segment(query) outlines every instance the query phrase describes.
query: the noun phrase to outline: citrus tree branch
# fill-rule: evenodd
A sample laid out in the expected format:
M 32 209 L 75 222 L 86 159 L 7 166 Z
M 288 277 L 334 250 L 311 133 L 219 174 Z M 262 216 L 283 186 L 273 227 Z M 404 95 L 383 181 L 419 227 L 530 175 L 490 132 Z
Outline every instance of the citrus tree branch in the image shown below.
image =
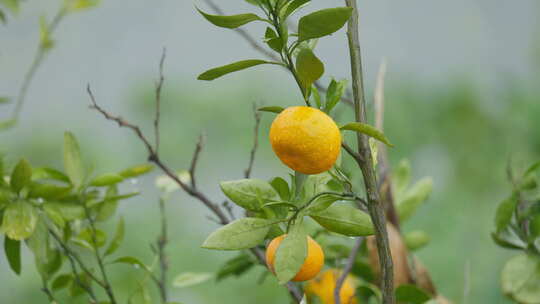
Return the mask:
M 255 119 L 254 134 L 253 145 L 250 152 L 250 156 L 248 166 L 244 172 L 244 177 L 248 179 L 251 175 L 252 170 L 255 158 L 255 155 L 258 148 L 258 141 L 259 133 L 261 118 L 261 114 L 262 113 L 257 110 L 257 106 L 254 102 L 253 106 L 254 118 Z
M 168 302 L 168 294 L 167 281 L 168 267 L 169 265 L 167 256 L 165 250 L 168 243 L 168 229 L 166 212 L 165 201 L 163 198 L 160 198 L 159 203 L 160 217 L 161 229 L 161 233 L 157 241 L 157 252 L 159 260 L 160 266 L 160 275 L 159 279 L 157 283 L 162 303 L 165 304 Z
M 156 84 L 155 97 L 156 107 L 154 124 L 155 140 L 155 145 L 156 153 L 159 153 L 160 140 L 159 125 L 160 121 L 161 109 L 161 94 L 164 81 L 164 76 L 163 72 L 164 62 L 166 58 L 166 48 L 163 48 L 162 55 L 159 64 L 159 78 Z
M 354 263 L 359 252 L 363 239 L 362 237 L 358 237 L 355 242 L 353 247 L 348 257 L 347 262 L 341 274 L 337 280 L 335 285 L 334 294 L 335 304 L 341 304 L 340 291 L 347 277 L 351 271 L 354 265 Z
M 386 217 L 384 207 L 381 202 L 378 190 L 375 170 L 373 164 L 371 152 L 367 136 L 357 132 L 357 137 L 358 153 L 362 158 L 354 158 L 362 172 L 368 203 L 368 208 L 375 230 L 375 234 L 382 276 L 381 281 L 381 289 L 383 296 L 383 304 L 395 304 L 395 299 L 393 288 L 393 264 L 390 252 L 388 236 L 386 225 Z M 345 0 L 347 6 L 352 8 L 353 12 L 348 24 L 347 34 L 348 40 L 351 64 L 352 81 L 355 117 L 356 121 L 362 123 L 367 123 L 362 68 L 360 44 L 358 26 L 358 10 L 356 0 Z

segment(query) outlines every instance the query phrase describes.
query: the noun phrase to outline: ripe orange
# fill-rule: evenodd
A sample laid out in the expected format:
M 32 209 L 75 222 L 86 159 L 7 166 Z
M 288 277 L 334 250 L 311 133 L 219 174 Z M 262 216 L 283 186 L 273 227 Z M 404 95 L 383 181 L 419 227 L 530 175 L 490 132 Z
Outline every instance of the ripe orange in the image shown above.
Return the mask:
M 293 281 L 304 281 L 309 280 L 313 278 L 319 273 L 322 268 L 324 264 L 324 253 L 322 249 L 318 243 L 310 237 L 308 235 L 308 246 L 307 255 L 305 260 L 301 268 L 292 280 Z M 286 235 L 282 235 L 273 239 L 269 244 L 266 251 L 266 259 L 267 265 L 272 272 L 274 272 L 274 268 L 273 266 L 276 252 L 280 244 Z
M 341 136 L 340 131 L 333 119 L 323 112 L 315 108 L 303 106 L 288 107 L 278 115 L 273 122 L 270 129 L 270 140 L 273 150 L 281 161 L 290 168 L 301 173 L 308 174 L 317 174 L 329 170 L 333 165 L 339 156 L 341 145 Z
M 310 302 L 313 297 L 317 297 L 321 300 L 322 304 L 335 304 L 334 292 L 337 281 L 340 275 L 340 271 L 336 269 L 332 269 L 324 272 L 316 278 L 306 283 L 305 292 Z M 350 274 L 344 282 L 340 291 L 340 304 L 357 304 L 358 302 L 355 296 L 355 284 L 354 279 Z

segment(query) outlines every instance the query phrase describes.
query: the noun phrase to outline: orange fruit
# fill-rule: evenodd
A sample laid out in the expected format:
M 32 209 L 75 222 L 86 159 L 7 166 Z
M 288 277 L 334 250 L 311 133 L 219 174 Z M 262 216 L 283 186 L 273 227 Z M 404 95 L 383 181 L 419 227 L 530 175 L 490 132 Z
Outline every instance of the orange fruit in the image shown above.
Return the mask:
M 283 163 L 292 169 L 304 174 L 317 174 L 329 170 L 336 161 L 339 155 L 341 147 L 341 136 L 340 131 L 333 119 L 323 112 L 315 108 L 304 106 L 295 106 L 283 110 L 274 120 L 270 129 L 270 141 L 274 152 Z
M 322 268 L 324 264 L 324 253 L 322 249 L 318 243 L 310 237 L 308 235 L 308 246 L 307 255 L 302 266 L 299 271 L 291 281 L 304 281 L 309 280 L 313 278 L 319 273 Z M 286 235 L 284 234 L 273 239 L 269 244 L 266 251 L 266 259 L 267 265 L 272 272 L 274 272 L 274 268 L 273 266 L 276 252 L 280 244 Z
M 310 281 L 306 284 L 305 291 L 307 297 L 309 301 L 312 301 L 313 297 L 318 297 L 323 304 L 335 304 L 334 292 L 337 280 L 340 276 L 340 271 L 336 269 L 331 269 L 322 273 L 316 278 Z M 340 291 L 340 304 L 357 304 L 358 302 L 355 296 L 355 284 L 354 279 L 350 274 L 345 280 Z

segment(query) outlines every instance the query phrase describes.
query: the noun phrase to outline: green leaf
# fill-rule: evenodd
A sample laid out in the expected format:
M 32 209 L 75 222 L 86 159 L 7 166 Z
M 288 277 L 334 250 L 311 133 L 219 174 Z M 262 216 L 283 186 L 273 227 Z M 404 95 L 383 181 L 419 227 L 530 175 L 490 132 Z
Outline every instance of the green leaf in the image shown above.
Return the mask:
M 139 176 L 147 173 L 153 170 L 154 166 L 150 164 L 144 164 L 136 166 L 127 169 L 119 173 L 122 177 L 127 178 L 131 178 Z
M 273 29 L 269 27 L 267 27 L 265 34 L 265 41 L 270 48 L 279 53 L 280 53 L 283 48 L 283 45 L 281 39 Z
M 274 263 L 274 270 L 280 284 L 284 284 L 291 280 L 300 270 L 307 256 L 307 236 L 302 226 L 301 221 L 294 226 L 292 228 L 280 244 L 277 250 Z
M 278 63 L 255 59 L 245 60 L 236 62 L 215 68 L 206 71 L 198 76 L 198 80 L 208 80 L 208 81 L 216 79 L 225 75 L 231 73 L 246 69 L 255 66 L 263 64 L 278 64 Z
M 517 195 L 513 195 L 508 198 L 499 204 L 496 212 L 495 221 L 496 230 L 499 232 L 503 230 L 510 224 L 518 201 L 517 200 Z
M 99 176 L 93 179 L 90 183 L 91 186 L 98 187 L 102 187 L 107 186 L 114 185 L 124 180 L 124 177 L 121 175 L 112 173 L 108 173 Z
M 347 80 L 345 79 L 341 80 L 337 82 L 333 79 L 332 79 L 326 93 L 326 101 L 324 110 L 326 113 L 330 113 L 331 111 L 337 104 L 341 99 L 346 89 L 347 84 Z
M 404 239 L 408 249 L 412 251 L 417 250 L 425 246 L 430 242 L 430 238 L 428 234 L 427 233 L 423 231 L 418 230 L 416 231 L 412 231 L 406 234 Z
M 199 273 L 189 272 L 185 272 L 175 277 L 173 281 L 172 285 L 177 288 L 183 288 L 192 286 L 200 284 L 205 282 L 213 278 L 214 274 L 205 272 Z
M 24 159 L 21 159 L 16 166 L 13 171 L 11 175 L 10 181 L 11 187 L 16 193 L 20 192 L 22 188 L 26 186 L 30 183 L 32 175 L 32 169 L 28 161 Z
M 152 274 L 152 270 L 138 259 L 134 257 L 129 256 L 125 256 L 117 259 L 112 262 L 112 264 L 125 264 L 130 265 L 137 269 L 141 269 L 146 271 Z
M 53 218 L 58 216 L 59 214 L 64 221 L 69 221 L 81 219 L 85 218 L 85 213 L 84 208 L 80 205 L 76 203 L 61 202 L 45 202 L 43 206 L 44 211 L 54 220 L 56 224 L 60 224 Z
M 54 41 L 51 39 L 51 35 L 49 27 L 45 18 L 45 16 L 41 16 L 40 19 L 40 48 L 41 48 L 46 51 L 51 49 L 54 45 Z
M 299 42 L 310 39 L 317 38 L 329 35 L 337 31 L 345 25 L 352 13 L 352 9 L 348 7 L 339 7 L 337 8 L 331 8 L 318 11 L 312 13 L 303 17 L 299 21 L 298 30 Z
M 530 232 L 532 237 L 535 238 L 539 238 L 540 236 L 540 214 L 536 214 L 532 219 L 529 224 Z
M 219 15 L 214 15 L 208 14 L 204 12 L 197 8 L 198 12 L 207 20 L 211 23 L 219 27 L 234 29 L 251 22 L 256 21 L 265 20 L 252 13 L 232 15 L 227 16 Z
M 270 183 L 271 185 L 274 189 L 279 195 L 280 198 L 284 201 L 288 201 L 291 199 L 291 195 L 288 183 L 282 178 L 280 177 L 275 177 Z
M 241 254 L 229 260 L 217 271 L 216 276 L 216 281 L 219 281 L 223 279 L 233 275 L 237 277 L 243 274 L 250 269 L 255 265 L 253 261 L 245 253 L 241 253 Z
M 4 241 L 4 251 L 11 269 L 18 275 L 20 275 L 21 271 L 21 264 L 20 245 L 21 245 L 19 240 L 15 240 L 8 238 L 10 237 L 5 236 Z
M 309 213 L 307 214 L 321 212 L 325 210 L 331 206 L 334 203 L 342 199 L 342 197 L 337 195 L 331 194 L 324 194 L 326 195 L 322 195 L 313 201 L 310 205 L 305 211 Z
M 66 9 L 70 12 L 77 12 L 87 10 L 98 6 L 100 2 L 99 0 L 67 0 L 65 1 L 66 5 Z
M 4 232 L 10 239 L 17 240 L 23 240 L 29 238 L 33 233 L 37 223 L 38 215 L 36 210 L 33 205 L 24 201 L 18 201 L 9 204 L 4 211 L 2 227 L 1 232 Z
M 63 173 L 55 169 L 43 167 L 41 168 L 37 168 L 33 169 L 32 174 L 32 180 L 36 180 L 49 179 L 63 182 L 68 183 L 70 183 L 69 177 L 68 177 Z
M 349 236 L 363 236 L 372 235 L 374 232 L 374 227 L 368 214 L 352 206 L 343 204 L 334 205 L 323 211 L 316 213 L 310 215 L 315 221 L 325 228 L 333 232 Z
M 426 201 L 432 191 L 433 184 L 432 179 L 428 177 L 429 178 L 424 178 L 417 182 L 404 196 L 403 200 L 399 201 L 397 205 L 397 209 L 400 220 L 405 221 L 411 217 L 422 203 Z
M 299 78 L 304 90 L 304 92 L 308 92 L 310 89 L 312 84 L 320 78 L 324 73 L 324 65 L 315 55 L 311 49 L 307 48 L 302 48 L 299 52 L 296 59 L 296 67 Z
M 69 274 L 63 274 L 61 275 L 60 275 L 53 281 L 52 286 L 52 291 L 58 291 L 65 288 L 71 283 L 73 282 L 73 275 Z
M 124 237 L 125 231 L 124 219 L 120 218 L 118 222 L 116 230 L 115 235 L 111 241 L 108 248 L 106 250 L 104 255 L 107 256 L 113 254 L 120 246 L 121 242 L 122 242 Z
M 283 107 L 275 106 L 270 106 L 266 107 L 262 107 L 256 110 L 260 111 L 267 112 L 277 113 L 277 114 L 281 113 L 284 109 Z
M 220 250 L 238 250 L 251 248 L 261 244 L 264 240 L 273 222 L 266 219 L 254 218 L 241 218 L 226 225 L 213 232 L 204 242 L 202 246 L 203 248 Z
M 282 7 L 280 14 L 280 18 L 283 20 L 287 19 L 288 17 L 300 9 L 308 4 L 309 4 L 310 0 L 294 0 L 290 1 Z
M 14 14 L 18 14 L 20 10 L 20 3 L 19 5 L 20 0 L 0 0 L 1 5 L 2 4 Z
M 74 135 L 70 132 L 65 132 L 64 137 L 64 167 L 67 174 L 70 179 L 71 183 L 77 188 L 81 186 L 84 180 L 85 176 L 85 171 L 82 162 L 80 150 L 79 145 Z
M 4 96 L 0 96 L 0 104 L 5 104 L 11 102 L 11 98 Z M 3 13 L 1 10 L 0 12 L 0 19 L 2 19 L 2 15 Z M 4 24 L 6 23 L 4 22 L 3 22 Z M 5 22 L 5 19 L 4 20 Z
M 525 249 L 527 245 L 518 237 L 514 234 L 509 233 L 508 230 L 507 230 L 497 233 L 491 233 L 491 236 L 494 242 L 500 246 L 504 248 L 512 249 L 521 250 Z
M 318 90 L 314 85 L 311 89 L 311 95 L 313 98 L 316 105 L 318 109 L 322 109 L 322 104 L 320 95 Z
M 72 240 L 76 244 L 91 250 L 95 248 L 99 248 L 104 246 L 106 242 L 106 234 L 102 230 L 96 229 L 95 234 L 91 228 L 86 228 L 80 232 L 78 236 Z M 94 239 L 95 236 L 95 241 Z
M 384 134 L 380 131 L 374 127 L 367 124 L 366 124 L 355 122 L 351 123 L 349 123 L 339 128 L 342 130 L 348 130 L 358 132 L 374 138 L 384 143 L 388 146 L 393 148 L 393 144 L 391 144 Z
M 34 255 L 35 264 L 38 271 L 44 281 L 48 281 L 60 268 L 62 264 L 62 257 L 56 249 L 51 247 L 49 243 L 49 233 L 47 224 L 45 222 L 45 218 L 41 217 L 38 222 L 32 236 L 26 241 L 27 247 L 31 250 Z
M 540 298 L 540 259 L 536 256 L 525 254 L 520 254 L 510 259 L 505 265 L 502 271 L 501 279 L 503 292 L 514 299 L 519 303 L 528 304 L 532 304 L 537 303 Z
M 396 288 L 395 292 L 396 296 L 396 300 L 399 302 L 403 302 L 413 304 L 421 304 L 431 299 L 431 298 L 427 292 L 414 285 L 405 284 Z
M 2 9 L 1 11 L 0 9 L 0 22 L 5 25 L 7 24 L 7 19 L 5 14 Z M 6 103 L 10 100 L 5 97 L 0 97 L 0 104 L 5 103 Z
M 262 206 L 262 204 L 268 201 L 274 201 L 278 199 L 278 194 L 268 182 L 257 179 L 242 179 L 240 180 L 221 182 L 220 186 L 224 194 L 235 203 L 243 208 L 253 211 L 258 211 Z
M 49 184 L 37 183 L 35 182 L 31 184 L 30 189 L 28 196 L 30 198 L 42 198 L 46 200 L 58 199 L 65 196 L 65 195 L 69 194 L 72 188 L 70 186 L 66 187 L 58 186 L 53 184 Z
M 411 173 L 411 167 L 410 162 L 406 159 L 402 159 L 399 163 L 392 176 L 392 180 L 394 184 L 395 191 L 398 198 L 402 196 L 409 185 L 410 181 Z
M 525 177 L 531 174 L 537 170 L 540 169 L 540 161 L 537 162 L 532 165 L 525 171 L 524 176 Z

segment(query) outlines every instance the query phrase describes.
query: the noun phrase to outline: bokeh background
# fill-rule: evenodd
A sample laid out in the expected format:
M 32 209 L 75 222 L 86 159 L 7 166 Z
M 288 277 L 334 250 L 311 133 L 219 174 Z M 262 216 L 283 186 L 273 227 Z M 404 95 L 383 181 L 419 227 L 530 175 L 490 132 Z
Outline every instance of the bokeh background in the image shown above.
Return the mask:
M 402 157 L 411 160 L 415 180 L 430 175 L 434 181 L 434 191 L 428 202 L 405 227 L 405 231 L 422 229 L 430 232 L 432 243 L 417 253 L 430 270 L 439 290 L 457 303 L 511 303 L 500 294 L 499 275 L 502 264 L 512 253 L 496 247 L 490 237 L 496 204 L 510 191 L 504 176 L 509 159 L 518 170 L 540 157 L 540 3 L 534 0 L 506 1 L 480 0 L 432 1 L 361 1 L 361 34 L 368 96 L 372 95 L 377 69 L 384 56 L 388 62 L 386 89 L 386 133 L 396 147 L 390 150 L 391 161 L 395 166 Z M 24 156 L 34 164 L 62 168 L 62 132 L 69 129 L 79 137 L 86 162 L 98 173 L 122 169 L 145 160 L 144 148 L 130 132 L 120 129 L 89 109 L 85 86 L 90 82 L 100 103 L 112 111 L 141 125 L 150 133 L 153 116 L 153 85 L 157 75 L 157 64 L 163 47 L 167 48 L 163 105 L 163 157 L 173 168 L 186 169 L 198 135 L 204 133 L 207 139 L 199 166 L 199 184 L 212 198 L 221 199 L 218 181 L 240 178 L 246 166 L 253 135 L 252 103 L 286 106 L 301 103 L 301 98 L 290 76 L 276 67 L 259 67 L 212 82 L 196 81 L 196 75 L 209 68 L 238 60 L 262 57 L 234 32 L 213 27 L 195 12 L 194 4 L 209 10 L 204 4 L 191 1 L 104 0 L 98 8 L 69 16 L 63 21 L 54 37 L 56 45 L 36 75 L 17 127 L 0 135 L 0 148 L 11 164 Z M 179 193 L 168 202 L 171 233 L 170 249 L 172 274 L 188 271 L 213 271 L 233 254 L 199 249 L 201 242 L 217 225 L 205 218 L 209 213 L 195 201 Z M 20 14 L 9 18 L 8 26 L 0 26 L 0 95 L 15 96 L 37 46 L 39 16 L 52 17 L 61 0 L 23 1 Z M 241 279 L 228 279 L 218 284 L 211 282 L 192 288 L 173 290 L 173 298 L 184 303 L 284 303 L 288 295 L 269 278 L 260 286 L 253 285 L 264 269 L 258 267 Z M 155 173 L 124 186 L 127 190 L 140 189 L 144 195 L 126 202 L 119 208 L 127 223 L 127 237 L 120 253 L 135 255 L 148 262 L 153 258 L 148 244 L 158 233 L 157 191 L 154 186 Z M 4 258 L 0 258 L 0 303 L 46 303 L 30 254 L 25 253 L 22 276 L 17 277 L 10 271 Z M 318 53 L 327 65 L 324 80 L 349 77 L 349 64 L 344 31 L 319 42 Z M 254 176 L 262 178 L 290 173 L 273 155 L 266 139 L 272 115 L 263 115 L 260 148 L 256 157 Z M 128 289 L 125 278 L 139 275 L 136 269 L 118 266 L 114 281 Z M 244 12 L 252 7 L 240 0 L 220 4 L 229 13 Z M 340 1 L 315 1 L 307 11 L 323 7 L 343 5 Z M 264 26 L 255 24 L 247 27 L 255 37 L 262 39 Z M 8 105 L 0 106 L 0 117 L 7 118 L 13 109 Z M 341 118 L 345 121 L 350 113 L 343 105 Z

